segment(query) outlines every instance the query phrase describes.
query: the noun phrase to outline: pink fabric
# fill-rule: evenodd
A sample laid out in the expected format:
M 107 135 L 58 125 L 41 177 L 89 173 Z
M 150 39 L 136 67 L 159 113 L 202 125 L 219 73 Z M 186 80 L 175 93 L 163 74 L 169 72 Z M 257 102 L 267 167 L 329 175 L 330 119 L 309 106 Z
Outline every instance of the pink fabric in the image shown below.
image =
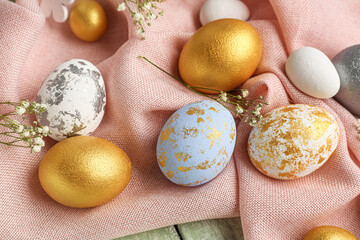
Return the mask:
M 38 154 L 30 154 L 28 150 L 12 148 L 0 145 L 1 158 L 0 171 L 0 239 L 109 239 L 173 224 L 212 218 L 241 216 L 245 239 L 287 240 L 299 239 L 312 227 L 327 224 L 346 228 L 360 238 L 360 142 L 356 136 L 356 118 L 334 100 L 320 100 L 304 95 L 291 84 L 284 73 L 284 64 L 290 52 L 302 46 L 311 46 L 320 49 L 331 58 L 344 48 L 359 43 L 360 35 L 360 2 L 356 0 L 305 0 L 301 1 L 285 0 L 244 0 L 251 10 L 250 23 L 259 30 L 263 41 L 263 58 L 254 76 L 243 85 L 255 95 L 262 93 L 271 104 L 265 108 L 264 112 L 289 103 L 289 97 L 294 102 L 321 106 L 337 116 L 341 129 L 341 141 L 335 153 L 325 165 L 314 173 L 301 179 L 290 181 L 273 180 L 261 174 L 251 165 L 246 151 L 247 141 L 251 128 L 245 124 L 238 122 L 237 139 L 234 156 L 224 171 L 214 180 L 200 187 L 188 188 L 174 185 L 163 176 L 157 165 L 155 153 L 157 137 L 164 123 L 173 112 L 186 104 L 203 98 L 185 89 L 178 83 L 136 56 L 143 54 L 176 75 L 178 58 L 183 45 L 200 25 L 197 15 L 204 0 L 169 0 L 162 4 L 166 15 L 158 19 L 146 33 L 147 38 L 144 42 L 134 36 L 132 22 L 127 16 L 114 10 L 115 3 L 110 0 L 100 1 L 109 15 L 109 29 L 102 39 L 94 43 L 81 42 L 72 34 L 68 25 L 46 20 L 40 12 L 38 0 L 17 0 L 17 4 L 4 0 L 0 0 L 0 101 L 28 99 L 34 99 L 39 88 L 50 71 L 62 62 L 72 58 L 82 58 L 93 62 L 102 72 L 106 85 L 108 102 L 104 119 L 94 135 L 111 141 L 123 149 L 131 158 L 133 166 L 133 176 L 129 185 L 123 193 L 105 205 L 89 209 L 74 209 L 62 206 L 49 198 L 41 188 L 37 175 L 38 164 L 44 154 L 56 141 L 46 139 L 46 149 Z

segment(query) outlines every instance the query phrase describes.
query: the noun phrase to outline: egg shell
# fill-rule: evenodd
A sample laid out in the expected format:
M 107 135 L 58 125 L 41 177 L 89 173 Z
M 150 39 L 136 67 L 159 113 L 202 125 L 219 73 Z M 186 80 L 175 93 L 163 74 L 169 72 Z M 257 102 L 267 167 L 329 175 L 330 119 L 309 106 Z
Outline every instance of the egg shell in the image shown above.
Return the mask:
M 48 136 L 59 141 L 71 136 L 90 135 L 98 126 L 103 118 L 106 102 L 106 94 L 104 81 L 100 72 L 93 64 L 85 60 L 79 59 L 72 59 L 61 64 L 52 71 L 45 80 L 40 89 L 37 95 L 36 102 L 47 105 L 47 112 L 37 114 L 37 119 L 40 125 L 48 126 L 52 133 Z
M 340 81 L 339 76 L 334 66 L 329 58 L 322 52 L 316 48 L 308 47 L 303 47 L 294 51 L 289 57 L 286 62 L 286 74 L 293 84 L 301 91 L 313 97 L 325 99 L 335 96 L 340 87 Z
M 207 0 L 202 6 L 200 10 L 200 21 L 202 25 L 204 25 L 212 21 L 225 18 L 231 18 L 245 21 L 249 20 L 250 12 L 248 8 L 242 1 L 236 0 Z
M 287 180 L 293 179 L 305 176 L 313 172 L 322 166 L 330 157 L 335 150 L 338 144 L 340 132 L 336 119 L 324 109 L 314 106 L 299 104 L 294 104 L 277 108 L 271 111 L 264 116 L 251 131 L 248 142 L 248 151 L 250 159 L 253 164 L 259 171 L 268 176 L 273 178 Z
M 333 226 L 320 226 L 313 229 L 306 233 L 306 234 L 302 240 L 357 240 L 357 238 L 350 232 L 345 229 L 339 227 Z
M 360 45 L 355 45 L 350 47 L 343 50 L 334 57 L 332 61 L 339 75 L 340 79 L 340 89 L 334 98 L 339 102 L 352 113 L 360 116 Z
M 229 161 L 233 152 L 236 138 L 235 122 L 230 112 L 221 105 L 215 101 L 203 100 L 205 101 L 196 102 L 186 105 L 174 113 L 166 122 L 159 136 L 157 144 L 157 161 L 162 172 L 168 179 L 174 183 L 185 186 L 195 186 L 203 184 L 215 178 L 225 167 Z
M 238 87 L 252 76 L 260 63 L 262 54 L 262 44 L 259 32 L 250 24 L 244 21 L 233 19 L 220 19 L 211 22 L 198 29 L 186 43 L 181 52 L 179 59 L 179 73 L 183 81 L 189 85 L 198 88 L 197 90 L 206 93 L 218 93 L 218 91 L 228 91 Z

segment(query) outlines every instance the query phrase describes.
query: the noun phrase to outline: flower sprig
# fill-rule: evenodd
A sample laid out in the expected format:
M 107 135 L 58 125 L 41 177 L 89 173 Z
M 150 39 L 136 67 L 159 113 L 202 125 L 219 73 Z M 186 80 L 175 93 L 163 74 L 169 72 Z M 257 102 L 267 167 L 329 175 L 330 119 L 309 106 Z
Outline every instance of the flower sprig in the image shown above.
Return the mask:
M 164 0 L 123 0 L 123 2 L 118 4 L 117 6 L 117 10 L 120 11 L 125 11 L 126 9 L 130 12 L 131 16 L 134 21 L 135 26 L 137 26 L 137 30 L 136 31 L 137 35 L 143 39 L 145 39 L 145 26 L 150 26 L 152 20 L 156 19 L 160 15 L 161 17 L 164 13 L 164 11 L 160 8 L 158 7 L 157 3 L 160 3 Z
M 358 135 L 359 141 L 360 139 L 360 119 L 357 119 L 358 129 L 357 127 Z
M 255 126 L 262 117 L 260 112 L 263 106 L 269 104 L 269 102 L 263 102 L 263 96 L 259 96 L 256 100 L 245 99 L 249 96 L 249 91 L 245 89 L 240 89 L 240 94 L 235 95 L 230 93 L 230 91 L 221 91 L 207 88 L 190 86 L 186 83 L 180 79 L 169 73 L 155 64 L 144 56 L 139 56 L 139 58 L 142 58 L 160 70 L 179 82 L 187 88 L 196 93 L 216 101 L 227 109 L 232 112 L 242 120 L 247 123 L 251 126 Z M 201 89 L 216 92 L 218 96 L 216 97 L 203 93 L 196 89 Z
M 36 121 L 33 121 L 31 125 L 23 124 L 13 118 L 18 118 L 21 116 L 22 120 L 26 120 L 25 115 L 36 114 L 41 113 L 47 111 L 46 105 L 36 103 L 35 101 L 31 103 L 25 99 L 19 103 L 11 102 L 0 102 L 0 105 L 7 105 L 13 107 L 13 111 L 4 114 L 0 114 L 0 126 L 2 126 L 3 132 L 0 132 L 0 135 L 6 136 L 9 141 L 0 141 L 0 144 L 4 144 L 9 146 L 13 146 L 26 148 L 30 148 L 32 153 L 40 151 L 45 144 L 43 138 L 50 134 L 49 126 L 43 126 L 39 125 Z

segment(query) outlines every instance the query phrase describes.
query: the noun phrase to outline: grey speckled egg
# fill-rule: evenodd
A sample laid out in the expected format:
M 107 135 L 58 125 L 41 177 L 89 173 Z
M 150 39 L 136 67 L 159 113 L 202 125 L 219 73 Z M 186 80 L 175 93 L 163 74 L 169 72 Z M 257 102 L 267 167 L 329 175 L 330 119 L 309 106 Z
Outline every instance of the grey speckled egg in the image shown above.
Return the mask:
M 36 102 L 47 105 L 48 112 L 41 113 L 36 116 L 39 123 L 44 126 L 48 126 L 52 132 L 50 137 L 59 141 L 71 136 L 86 135 L 90 135 L 98 126 L 103 118 L 106 102 L 106 94 L 104 82 L 101 74 L 97 68 L 91 63 L 85 60 L 79 59 L 72 59 L 61 64 L 51 72 L 42 85 L 37 95 Z
M 360 116 L 360 45 L 354 45 L 343 50 L 334 57 L 332 61 L 340 77 L 340 89 L 335 98 L 339 102 L 352 113 Z

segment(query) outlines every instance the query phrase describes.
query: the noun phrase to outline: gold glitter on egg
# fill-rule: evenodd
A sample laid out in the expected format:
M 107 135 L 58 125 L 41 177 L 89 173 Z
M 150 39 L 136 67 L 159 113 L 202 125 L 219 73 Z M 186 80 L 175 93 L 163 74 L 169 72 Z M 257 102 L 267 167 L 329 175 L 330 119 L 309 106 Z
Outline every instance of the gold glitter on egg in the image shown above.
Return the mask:
M 340 130 L 335 118 L 329 113 L 321 108 L 308 105 L 296 104 L 277 108 L 266 114 L 253 129 L 249 137 L 248 144 L 248 151 L 250 159 L 253 164 L 259 171 L 268 176 L 273 178 L 287 180 L 302 177 L 311 173 L 323 165 L 330 157 L 336 148 L 339 140 Z
M 313 229 L 306 233 L 306 234 L 303 239 L 304 240 L 357 240 L 357 238 L 350 232 L 342 228 L 333 226 L 321 226 Z
M 198 30 L 189 40 L 185 45 L 181 53 L 179 61 L 179 72 L 184 82 L 192 86 L 226 91 L 236 88 L 245 81 L 250 78 L 255 71 L 261 59 L 262 51 L 262 45 L 260 36 L 256 29 L 248 23 L 240 20 L 232 19 L 222 19 L 208 23 Z M 213 93 L 213 91 L 202 89 L 196 89 L 205 93 Z
M 107 27 L 107 18 L 106 14 L 104 10 L 100 4 L 94 0 L 78 0 L 73 6 L 70 11 L 69 18 L 69 22 L 72 32 L 80 39 L 86 41 L 92 42 L 98 40 L 102 36 L 103 36 L 106 31 Z
M 130 180 L 132 172 L 131 161 L 124 151 L 112 143 L 104 139 L 90 136 L 79 136 L 69 138 L 62 141 L 53 146 L 44 156 L 40 163 L 39 170 L 39 176 L 40 184 L 48 195 L 56 201 L 66 206 L 80 208 L 94 207 L 108 202 L 122 192 L 128 184 Z

